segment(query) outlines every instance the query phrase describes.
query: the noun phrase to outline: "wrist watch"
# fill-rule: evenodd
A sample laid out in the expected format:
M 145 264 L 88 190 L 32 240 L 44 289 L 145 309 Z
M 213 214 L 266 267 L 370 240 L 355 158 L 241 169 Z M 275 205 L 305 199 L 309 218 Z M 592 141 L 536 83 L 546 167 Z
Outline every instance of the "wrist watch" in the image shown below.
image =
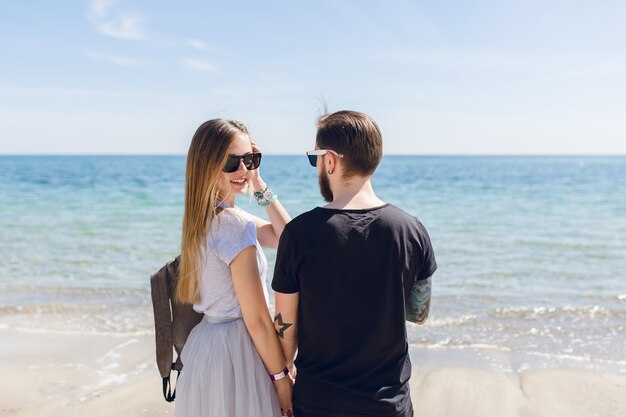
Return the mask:
M 269 187 L 266 186 L 265 189 L 259 192 L 254 192 L 254 196 L 257 202 L 260 206 L 266 206 L 273 203 L 276 199 L 276 196 Z
M 287 367 L 285 369 L 280 372 L 276 374 L 270 374 L 269 376 L 271 380 L 275 382 L 282 379 L 288 375 L 289 371 Z

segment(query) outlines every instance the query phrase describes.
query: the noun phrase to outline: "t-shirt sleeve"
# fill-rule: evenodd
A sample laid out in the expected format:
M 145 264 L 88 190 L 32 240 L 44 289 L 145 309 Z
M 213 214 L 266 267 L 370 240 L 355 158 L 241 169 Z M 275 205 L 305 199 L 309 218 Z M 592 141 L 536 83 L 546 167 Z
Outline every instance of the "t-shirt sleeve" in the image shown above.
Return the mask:
M 420 268 L 416 277 L 417 281 L 426 279 L 434 274 L 437 269 L 437 265 L 431 241 L 428 232 L 421 222 L 418 221 L 418 231 L 419 235 L 418 237 L 420 242 L 422 255 Z
M 240 252 L 249 247 L 257 245 L 256 226 L 252 220 L 244 218 L 234 214 L 224 212 L 216 218 L 212 220 L 216 224 L 212 224 L 210 232 L 207 238 L 207 243 L 209 247 L 217 256 L 220 260 L 229 265 Z
M 272 289 L 277 292 L 290 294 L 299 292 L 299 282 L 296 270 L 297 261 L 295 255 L 295 250 L 291 236 L 287 227 L 286 227 L 281 235 L 277 251 L 275 266 L 272 284 Z

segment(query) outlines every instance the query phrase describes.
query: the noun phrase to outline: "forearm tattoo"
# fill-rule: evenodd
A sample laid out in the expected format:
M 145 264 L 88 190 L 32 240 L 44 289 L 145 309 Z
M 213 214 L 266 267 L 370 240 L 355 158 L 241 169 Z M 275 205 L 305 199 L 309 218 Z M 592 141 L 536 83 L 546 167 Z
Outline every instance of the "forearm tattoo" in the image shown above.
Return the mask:
M 284 333 L 287 329 L 293 325 L 293 323 L 286 323 L 284 322 L 282 317 L 282 313 L 280 313 L 275 317 L 274 321 L 274 325 L 277 333 L 279 337 L 284 339 Z
M 415 323 L 423 323 L 428 317 L 430 307 L 431 291 L 431 279 L 430 277 L 425 280 L 417 281 L 412 290 L 407 304 L 406 315 L 406 320 Z

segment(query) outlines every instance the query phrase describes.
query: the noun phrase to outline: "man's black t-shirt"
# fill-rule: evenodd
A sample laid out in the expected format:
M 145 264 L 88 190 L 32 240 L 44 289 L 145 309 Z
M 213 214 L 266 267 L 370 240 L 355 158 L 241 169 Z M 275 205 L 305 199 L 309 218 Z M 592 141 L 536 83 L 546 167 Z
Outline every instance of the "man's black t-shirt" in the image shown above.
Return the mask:
M 416 281 L 426 279 L 434 273 L 437 267 L 429 236 L 424 227 L 417 219 L 391 204 L 370 209 L 347 210 L 316 208 L 295 218 L 287 225 L 280 238 L 272 287 L 279 293 L 299 293 L 297 375 L 293 398 L 295 408 L 304 412 L 329 416 L 338 415 L 404 416 L 413 415 L 408 383 L 411 373 L 405 322 L 405 308 L 410 292 Z

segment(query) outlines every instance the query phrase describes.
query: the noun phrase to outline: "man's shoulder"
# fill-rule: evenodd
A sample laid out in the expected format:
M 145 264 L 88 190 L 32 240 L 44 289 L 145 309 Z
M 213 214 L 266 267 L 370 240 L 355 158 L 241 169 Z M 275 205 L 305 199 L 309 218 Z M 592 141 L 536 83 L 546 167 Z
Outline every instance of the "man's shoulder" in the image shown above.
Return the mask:
M 414 238 L 421 242 L 428 238 L 428 233 L 425 226 L 423 224 L 417 217 L 391 204 L 386 209 L 381 219 L 381 220 L 388 229 L 393 230 L 401 236 Z
M 418 219 L 413 215 L 396 206 L 392 204 L 388 204 L 380 213 L 381 218 L 391 225 L 404 226 L 414 226 L 420 223 Z
M 320 217 L 318 212 L 319 208 L 316 207 L 293 218 L 285 227 L 285 229 L 290 231 L 290 232 L 302 229 L 303 228 L 308 228 L 320 222 Z

